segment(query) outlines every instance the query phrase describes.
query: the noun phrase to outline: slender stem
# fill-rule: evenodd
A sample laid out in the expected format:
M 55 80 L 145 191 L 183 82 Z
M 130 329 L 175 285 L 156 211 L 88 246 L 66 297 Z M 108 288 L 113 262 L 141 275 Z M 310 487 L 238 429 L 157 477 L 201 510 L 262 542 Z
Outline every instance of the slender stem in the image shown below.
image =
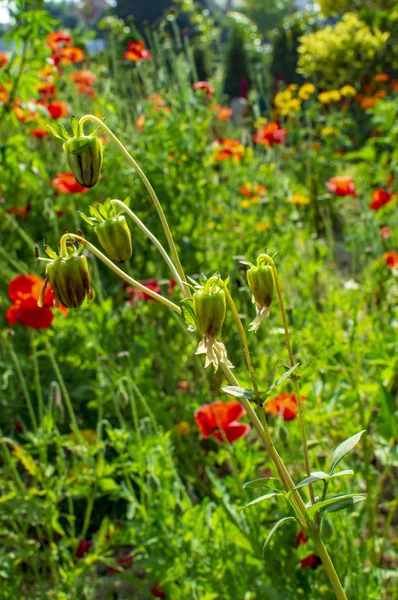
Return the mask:
M 55 358 L 54 353 L 49 340 L 45 336 L 44 342 L 47 352 L 49 358 L 53 368 L 64 398 L 65 403 L 72 423 L 72 428 L 81 442 L 81 437 L 76 417 L 71 400 L 64 381 L 62 374 L 60 370 L 57 362 Z
M 298 491 L 294 489 L 295 485 L 288 472 L 273 443 L 266 421 L 262 424 L 251 404 L 249 400 L 245 398 L 241 398 L 240 400 L 251 420 L 253 425 L 276 467 L 278 473 L 284 487 L 287 492 L 291 492 L 297 506 L 296 511 L 303 528 L 307 528 L 306 519 L 306 510 L 305 505 Z M 239 383 L 230 369 L 225 363 L 220 363 L 224 373 L 230 383 L 235 386 L 239 386 Z
M 181 314 L 181 309 L 174 303 L 141 284 L 137 281 L 130 277 L 118 267 L 93 245 L 81 236 L 67 233 L 62 236 L 60 243 L 69 238 L 77 241 L 83 244 L 96 256 L 120 277 L 134 287 L 167 306 L 179 314 Z
M 295 364 L 289 334 L 287 317 L 278 273 L 275 263 L 269 255 L 264 255 L 268 260 L 271 265 L 273 272 L 275 285 L 281 312 L 285 336 L 285 339 L 289 357 L 290 365 L 292 368 Z M 295 374 L 293 374 L 293 384 L 297 401 L 299 418 L 301 433 L 303 448 L 305 467 L 307 477 L 311 476 L 307 438 L 304 416 L 303 402 L 302 404 L 298 380 Z M 312 505 L 316 502 L 312 485 L 308 485 L 309 489 L 311 501 Z
M 17 355 L 14 350 L 11 340 L 3 336 L 4 342 L 8 350 L 14 364 L 25 398 L 31 422 L 32 422 L 33 429 L 36 433 L 37 429 L 37 421 L 32 402 L 28 388 L 26 380 Z
M 44 413 L 43 408 L 43 397 L 41 384 L 40 377 L 39 366 L 35 344 L 35 337 L 32 333 L 31 342 L 32 354 L 32 358 L 34 370 L 34 376 L 38 407 L 39 421 L 41 421 Z
M 87 121 L 92 121 L 101 127 L 104 132 L 109 135 L 119 148 L 127 160 L 136 171 L 144 184 L 155 206 L 162 224 L 171 251 L 172 257 L 182 281 L 186 283 L 186 278 L 178 255 L 173 237 L 165 215 L 161 205 L 153 188 L 143 171 L 114 133 L 98 118 L 92 115 L 85 115 L 80 119 L 79 124 L 82 125 Z M 185 294 L 189 297 L 191 297 L 191 292 L 189 286 L 185 284 Z
M 237 324 L 241 338 L 246 361 L 249 371 L 252 382 L 257 404 L 260 405 L 261 401 L 254 370 L 250 355 L 250 351 L 248 345 L 247 337 L 243 326 L 234 302 L 232 297 L 226 285 L 222 282 L 224 290 L 226 296 L 234 318 Z
M 311 537 L 314 543 L 316 550 L 320 557 L 334 591 L 336 596 L 336 600 L 347 600 L 347 597 L 341 583 L 338 575 L 333 564 L 329 554 L 320 536 L 319 532 L 314 533 L 312 530 Z
M 123 209 L 138 226 L 142 230 L 158 249 L 164 259 L 166 263 L 169 267 L 179 286 L 184 297 L 185 295 L 185 287 L 177 270 L 174 264 L 168 255 L 166 251 L 160 242 L 128 206 L 121 201 L 116 199 L 111 200 L 111 204 L 121 206 Z

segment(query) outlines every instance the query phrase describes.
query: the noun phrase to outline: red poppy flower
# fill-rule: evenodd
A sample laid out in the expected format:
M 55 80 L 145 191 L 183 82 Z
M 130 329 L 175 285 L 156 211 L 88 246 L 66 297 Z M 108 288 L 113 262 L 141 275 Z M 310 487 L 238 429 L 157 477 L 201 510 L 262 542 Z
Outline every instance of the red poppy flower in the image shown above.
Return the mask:
M 386 204 L 390 202 L 392 198 L 392 194 L 385 190 L 378 188 L 371 193 L 372 201 L 369 205 L 369 209 L 376 211 Z
M 395 269 L 395 267 L 398 267 L 398 253 L 397 253 L 393 251 L 388 251 L 383 255 L 385 262 L 385 264 L 391 268 L 391 269 Z
M 253 137 L 254 142 L 261 144 L 265 146 L 271 146 L 285 143 L 284 142 L 288 131 L 287 129 L 282 129 L 277 122 L 270 122 L 265 125 L 259 128 L 256 133 Z
M 95 93 L 92 86 L 96 83 L 96 75 L 91 71 L 86 69 L 86 70 L 77 71 L 70 75 L 71 80 L 76 84 L 79 94 L 86 94 L 91 97 L 95 97 Z
M 6 318 L 10 325 L 14 325 L 18 322 L 35 329 L 45 329 L 51 326 L 53 319 L 53 314 L 51 310 L 55 302 L 53 291 L 48 284 L 43 302 L 43 307 L 38 307 L 37 304 L 44 281 L 39 277 L 30 274 L 18 276 L 10 281 L 8 290 L 9 296 L 13 304 L 8 309 L 6 313 Z M 58 307 L 62 313 L 67 316 L 67 310 L 62 306 Z
M 238 420 L 245 414 L 245 410 L 238 401 L 230 401 L 228 402 L 216 401 L 211 404 L 204 404 L 195 412 L 194 419 L 201 433 L 206 440 L 211 434 L 221 442 L 225 442 L 226 438 L 229 444 L 246 435 L 250 429 L 250 425 L 239 423 Z
M 56 49 L 60 47 L 66 47 L 71 46 L 72 42 L 72 37 L 67 31 L 63 30 L 58 30 L 60 31 L 55 31 L 51 33 L 47 36 L 47 42 L 48 46 L 52 49 Z
M 77 47 L 66 47 L 68 48 L 63 48 L 60 57 L 60 63 L 63 65 L 67 65 L 71 63 L 81 63 L 84 59 L 84 53 L 82 49 Z
M 86 555 L 89 551 L 91 546 L 92 546 L 93 542 L 92 540 L 82 540 L 80 543 L 76 552 L 76 556 L 77 558 L 81 558 Z
M 192 87 L 195 90 L 199 90 L 204 91 L 206 92 L 206 96 L 207 98 L 211 98 L 214 92 L 214 86 L 210 83 L 206 81 L 198 81 L 193 84 Z
M 154 298 L 142 291 L 132 287 L 127 287 L 127 290 L 131 297 L 130 303 L 133 304 L 137 300 L 156 301 Z M 158 281 L 155 277 L 151 279 L 145 280 L 140 282 L 142 285 L 155 292 L 159 294 L 161 293 L 161 289 Z
M 249 183 L 240 187 L 240 191 L 244 196 L 248 198 L 252 198 L 258 196 L 265 196 L 266 194 L 266 189 L 264 185 L 256 183 Z
M 30 133 L 30 134 L 38 139 L 42 139 L 48 136 L 48 131 L 46 128 L 42 127 L 35 127 Z
M 55 99 L 56 90 L 55 85 L 53 82 L 48 81 L 44 81 L 37 84 L 36 88 L 39 93 L 41 102 L 46 102 L 46 101 Z
M 320 557 L 314 554 L 312 554 L 301 560 L 301 569 L 310 567 L 313 569 L 315 569 L 322 564 Z
M 300 530 L 297 535 L 295 545 L 296 549 L 297 548 L 301 545 L 306 545 L 308 540 L 308 538 L 307 538 L 302 530 Z
M 23 433 L 24 431 L 23 425 L 18 421 L 15 421 L 14 423 L 14 427 L 17 432 L 19 433 Z
M 132 566 L 130 565 L 133 563 L 134 557 L 130 555 L 126 556 L 119 557 L 116 561 L 121 568 L 107 567 L 107 571 L 109 574 L 113 574 L 117 572 L 122 572 L 124 567 Z
M 72 173 L 58 173 L 56 178 L 52 179 L 52 183 L 55 189 L 59 192 L 65 194 L 83 193 L 88 191 L 89 188 L 82 186 L 77 182 Z
M 219 161 L 223 161 L 231 157 L 233 158 L 240 159 L 243 157 L 245 149 L 239 140 L 235 140 L 228 138 L 223 139 L 225 140 L 217 140 L 218 145 L 217 148 L 217 152 L 215 156 L 215 160 Z
M 285 393 L 281 393 L 276 397 L 269 400 L 266 405 L 266 410 L 267 414 L 279 416 L 280 415 L 284 421 L 293 420 L 297 415 L 298 411 L 298 407 L 296 397 L 294 394 Z M 305 401 L 305 397 L 301 395 L 301 400 Z
M 19 206 L 15 207 L 10 207 L 6 209 L 7 214 L 12 214 L 22 219 L 25 219 L 27 215 L 31 210 L 31 204 L 27 202 L 26 206 L 22 207 Z
M 128 42 L 128 50 L 124 54 L 124 58 L 132 62 L 138 62 L 144 60 L 150 60 L 152 57 L 151 52 L 145 48 L 145 44 L 143 40 L 138 41 L 140 42 Z
M 2 69 L 6 67 L 9 61 L 8 62 L 8 58 L 4 52 L 0 51 L 0 69 Z
M 225 107 L 223 107 L 218 104 L 211 104 L 210 109 L 215 111 L 216 113 L 217 111 L 217 119 L 221 121 L 226 121 L 231 117 L 233 113 L 232 109 Z
M 66 103 L 63 101 L 54 101 L 47 106 L 48 111 L 53 119 L 57 119 L 61 117 L 67 116 L 69 112 Z
M 380 233 L 380 238 L 383 239 L 389 239 L 391 235 L 391 227 L 387 226 L 385 226 L 381 228 Z
M 337 176 L 333 177 L 326 182 L 326 186 L 330 192 L 334 193 L 337 196 L 346 196 L 350 195 L 356 197 L 355 184 L 350 176 Z
M 150 592 L 152 596 L 159 598 L 165 598 L 166 596 L 166 592 L 163 590 L 154 586 L 153 585 Z

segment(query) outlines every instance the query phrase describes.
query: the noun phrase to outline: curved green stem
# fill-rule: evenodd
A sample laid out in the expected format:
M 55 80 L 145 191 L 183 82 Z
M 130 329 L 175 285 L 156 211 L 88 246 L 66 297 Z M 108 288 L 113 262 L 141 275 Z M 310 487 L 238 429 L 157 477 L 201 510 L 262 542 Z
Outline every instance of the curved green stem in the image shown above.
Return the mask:
M 295 364 L 289 334 L 287 318 L 278 272 L 274 261 L 270 256 L 265 254 L 265 256 L 269 262 L 273 270 L 274 280 L 282 317 L 286 344 L 288 352 L 290 364 L 292 368 Z M 311 475 L 306 429 L 305 426 L 303 404 L 301 400 L 299 385 L 297 377 L 293 373 L 293 382 L 297 403 L 303 448 L 305 467 L 307 478 Z M 309 489 L 311 501 L 312 505 L 316 502 L 312 485 L 308 485 Z
M 172 309 L 172 310 L 181 315 L 181 309 L 176 304 L 153 291 L 141 284 L 137 281 L 130 277 L 110 260 L 92 244 L 79 235 L 66 233 L 62 237 L 60 243 L 61 245 L 65 239 L 73 239 L 83 244 L 98 258 L 119 276 L 132 286 L 136 288 Z
M 93 115 L 85 115 L 80 119 L 79 124 L 82 125 L 87 121 L 91 121 L 97 124 L 117 145 L 127 160 L 132 166 L 140 177 L 148 192 L 155 206 L 162 224 L 167 240 L 169 244 L 173 260 L 176 266 L 178 272 L 183 282 L 186 283 L 186 278 L 178 255 L 173 237 L 165 215 L 161 205 L 153 188 L 143 171 L 114 133 L 98 118 Z M 189 286 L 185 284 L 185 294 L 189 297 L 191 297 L 191 292 Z
M 144 224 L 126 204 L 119 200 L 114 199 L 109 202 L 114 205 L 120 205 L 123 209 L 153 243 L 157 248 L 172 272 L 184 297 L 185 295 L 185 287 L 177 270 L 174 264 L 168 255 L 166 251 L 160 242 Z
M 335 594 L 337 600 L 347 600 L 347 597 L 341 583 L 332 561 L 328 552 L 320 536 L 319 532 L 314 533 L 314 531 L 311 531 L 310 534 L 314 544 L 315 548 L 321 559 L 326 572 Z

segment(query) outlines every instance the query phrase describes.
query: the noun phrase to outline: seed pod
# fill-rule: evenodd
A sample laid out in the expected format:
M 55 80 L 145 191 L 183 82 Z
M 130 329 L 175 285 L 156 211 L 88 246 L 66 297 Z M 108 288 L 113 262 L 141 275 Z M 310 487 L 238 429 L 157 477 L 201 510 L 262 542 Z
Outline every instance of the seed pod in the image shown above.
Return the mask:
M 103 160 L 103 146 L 101 140 L 94 136 L 82 136 L 72 138 L 68 140 L 63 144 L 63 148 L 66 155 L 69 166 L 75 178 L 80 185 L 90 188 L 94 186 L 97 182 L 100 174 Z
M 207 286 L 202 289 L 197 290 L 193 295 L 194 310 L 199 331 L 203 336 L 211 337 L 215 339 L 218 338 L 221 332 L 226 312 L 226 300 L 224 290 L 218 286 Z
M 90 300 L 92 296 L 89 274 L 86 257 L 75 255 L 69 257 L 51 261 L 46 265 L 46 273 L 49 279 L 54 293 L 56 306 L 61 304 L 68 308 L 79 308 L 87 296 Z
M 103 221 L 94 227 L 94 230 L 99 240 L 102 247 L 110 257 L 117 262 L 123 262 L 130 259 L 132 255 L 132 247 L 131 234 L 125 217 L 121 215 L 108 220 Z
M 253 295 L 254 300 L 258 308 L 268 309 L 272 302 L 274 290 L 274 280 L 272 268 L 270 264 L 266 264 L 265 261 L 264 255 L 260 255 L 257 260 L 257 266 L 254 266 L 247 271 L 247 279 L 249 287 Z

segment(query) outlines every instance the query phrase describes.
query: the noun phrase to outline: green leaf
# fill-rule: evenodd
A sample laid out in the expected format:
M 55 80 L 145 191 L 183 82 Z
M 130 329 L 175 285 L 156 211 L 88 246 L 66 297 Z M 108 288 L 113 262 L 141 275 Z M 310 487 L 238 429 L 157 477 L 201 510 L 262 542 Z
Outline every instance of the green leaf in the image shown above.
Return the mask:
M 91 218 L 84 214 L 83 212 L 79 211 L 78 212 L 79 215 L 88 225 L 93 226 L 99 221 L 97 219 Z
M 243 484 L 243 488 L 254 488 L 271 487 L 271 484 L 266 482 L 271 482 L 275 481 L 279 482 L 279 479 L 275 477 L 266 477 L 264 478 L 257 478 L 257 479 L 246 482 Z
M 307 509 L 307 513 L 309 517 L 313 517 L 316 513 L 320 512 L 324 512 L 324 509 L 329 506 L 338 503 L 340 503 L 346 500 L 350 500 L 348 504 L 341 507 L 343 508 L 364 500 L 366 499 L 366 496 L 358 494 L 345 494 L 333 497 L 323 501 L 310 505 Z
M 335 450 L 333 455 L 332 464 L 329 473 L 331 475 L 333 474 L 334 470 L 339 462 L 357 445 L 360 440 L 362 435 L 364 434 L 366 430 L 363 430 L 341 443 Z
M 275 492 L 275 491 L 268 494 L 259 497 L 255 499 L 239 509 L 239 510 L 243 510 L 250 506 L 252 506 L 261 502 L 269 499 L 274 497 L 284 495 L 280 492 Z
M 335 512 L 348 508 L 359 502 L 366 500 L 366 496 L 362 495 L 363 494 L 359 494 L 352 497 L 353 498 L 348 498 L 344 500 L 337 501 L 331 504 L 324 509 L 321 513 Z
M 286 522 L 291 521 L 295 521 L 297 520 L 293 517 L 284 517 L 275 523 L 275 524 L 270 531 L 264 543 L 263 548 L 263 555 L 265 551 L 265 550 L 269 544 L 273 536 L 279 528 L 283 526 Z
M 70 125 L 72 129 L 74 136 L 77 137 L 79 136 L 80 130 L 79 123 L 75 115 L 73 115 L 70 120 Z
M 54 137 L 63 141 L 67 140 L 69 138 L 66 138 L 59 132 L 54 128 L 48 125 L 47 124 L 47 129 L 51 132 Z
M 298 489 L 306 486 L 321 480 L 327 480 L 329 477 L 329 475 L 321 471 L 319 472 L 314 472 L 308 477 L 304 479 L 296 485 L 294 489 Z
M 237 386 L 225 386 L 221 388 L 221 390 L 230 395 L 237 398 L 244 398 L 249 400 L 253 400 L 255 399 L 255 395 L 254 391 Z
M 346 469 L 348 470 L 344 470 L 329 476 L 329 479 L 334 478 L 340 477 L 341 476 L 354 475 L 354 471 L 350 469 Z
M 195 332 L 197 329 L 197 325 L 195 313 L 193 305 L 193 300 L 190 298 L 186 298 L 180 302 L 182 313 L 182 317 L 187 327 L 190 332 Z
M 278 380 L 273 383 L 266 393 L 268 394 L 280 385 L 288 378 L 289 378 L 292 373 L 297 369 L 300 364 L 299 362 L 298 362 L 281 376 Z

